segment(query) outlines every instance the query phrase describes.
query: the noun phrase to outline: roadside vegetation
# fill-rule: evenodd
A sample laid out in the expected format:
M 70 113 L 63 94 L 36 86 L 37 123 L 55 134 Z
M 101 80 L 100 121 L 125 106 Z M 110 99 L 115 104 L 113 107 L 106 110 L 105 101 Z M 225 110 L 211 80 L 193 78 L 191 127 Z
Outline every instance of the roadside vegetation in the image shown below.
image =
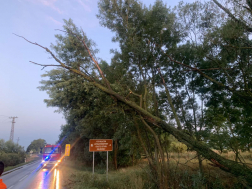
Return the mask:
M 113 151 L 110 155 L 114 170 L 136 165 L 142 161 L 143 154 L 147 161 L 146 171 L 140 170 L 144 184 L 139 184 L 140 189 L 147 182 L 147 188 L 182 188 L 223 187 L 244 188 L 252 187 L 252 171 L 249 163 L 252 137 L 252 78 L 251 53 L 252 43 L 251 39 L 252 25 L 251 21 L 252 7 L 250 1 L 224 1 L 222 5 L 216 0 L 204 2 L 185 3 L 180 1 L 177 6 L 172 8 L 167 7 L 163 1 L 157 0 L 151 7 L 136 0 L 100 0 L 98 4 L 99 12 L 97 16 L 101 25 L 111 30 L 114 34 L 112 41 L 119 45 L 119 49 L 110 49 L 113 56 L 110 62 L 103 61 L 102 57 L 96 58 L 98 50 L 94 42 L 87 37 L 83 29 L 77 27 L 71 19 L 64 20 L 65 24 L 56 36 L 56 43 L 51 45 L 50 49 L 41 45 L 34 43 L 23 37 L 26 41 L 42 48 L 57 62 L 53 65 L 31 62 L 44 68 L 56 66 L 45 73 L 41 82 L 40 90 L 48 92 L 50 98 L 45 100 L 47 106 L 57 107 L 59 112 L 64 114 L 68 124 L 62 126 L 59 140 L 63 146 L 67 143 L 72 144 L 70 160 L 90 165 L 92 161 L 92 155 L 88 150 L 89 139 L 114 139 Z M 196 159 L 191 171 L 187 170 L 184 159 L 184 148 L 191 152 Z M 96 165 L 105 164 L 106 157 L 105 153 L 97 153 L 95 159 Z M 177 152 L 174 156 L 173 161 L 171 152 Z M 122 173 L 122 180 L 128 175 Z M 226 156 L 226 151 L 228 155 L 232 153 L 232 157 Z M 209 162 L 214 169 L 209 168 Z M 119 189 L 124 187 L 125 181 Z M 85 177 L 85 174 L 77 178 Z
M 2 139 L 0 139 L 0 161 L 2 161 L 5 165 L 5 171 L 7 171 L 18 167 L 24 165 L 33 161 L 39 160 L 41 157 L 38 155 L 40 151 L 44 146 L 45 144 L 45 140 L 41 139 L 36 140 L 32 141 L 30 145 L 28 146 L 26 151 L 23 149 L 25 148 L 11 141 L 5 141 Z M 32 150 L 33 152 L 33 154 L 28 153 Z M 26 152 L 27 150 L 27 154 Z
M 9 166 L 4 169 L 5 172 L 9 171 L 13 169 L 15 169 L 24 165 L 29 164 L 35 161 L 41 160 L 41 157 L 40 157 L 36 155 L 35 155 L 31 157 L 27 157 L 27 158 L 26 162 L 21 163 L 14 166 Z
M 114 170 L 112 162 L 109 165 L 108 183 L 106 179 L 106 165 L 101 163 L 95 166 L 95 175 L 92 174 L 92 166 L 84 164 L 78 161 L 71 161 L 71 160 L 64 162 L 61 168 L 64 179 L 63 186 L 70 189 L 119 189 L 117 188 L 125 189 L 132 188 L 136 189 L 155 188 L 155 184 L 156 180 L 150 176 L 152 171 L 149 168 L 147 158 L 142 157 L 136 165 L 118 169 L 119 170 Z M 167 181 L 169 184 L 170 188 L 177 189 L 181 188 L 200 189 L 231 189 L 229 188 L 238 189 L 245 188 L 236 177 L 231 174 L 224 172 L 220 172 L 218 167 L 213 166 L 211 162 L 203 159 L 202 164 L 204 175 L 199 172 L 199 164 L 196 152 L 181 151 L 183 152 L 169 152 L 168 156 L 169 160 L 168 174 L 169 176 Z M 241 154 L 246 162 L 252 165 L 252 153 L 245 152 Z M 222 155 L 230 159 L 235 161 L 235 154 L 232 152 L 226 152 Z
M 6 142 L 2 139 L 0 139 L 0 161 L 4 162 L 5 166 L 6 167 L 13 166 L 17 165 L 21 163 L 24 163 L 26 156 L 26 154 L 24 148 L 21 146 L 12 142 L 13 141 L 6 141 Z

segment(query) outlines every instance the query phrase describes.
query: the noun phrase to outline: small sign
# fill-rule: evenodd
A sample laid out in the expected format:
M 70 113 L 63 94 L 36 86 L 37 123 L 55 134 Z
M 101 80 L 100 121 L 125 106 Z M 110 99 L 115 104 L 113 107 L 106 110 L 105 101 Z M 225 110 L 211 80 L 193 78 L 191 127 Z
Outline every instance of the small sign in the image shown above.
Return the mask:
M 65 149 L 65 156 L 70 156 L 70 144 L 66 144 Z
M 113 140 L 111 139 L 90 139 L 89 144 L 89 150 L 90 152 L 103 151 L 113 151 Z

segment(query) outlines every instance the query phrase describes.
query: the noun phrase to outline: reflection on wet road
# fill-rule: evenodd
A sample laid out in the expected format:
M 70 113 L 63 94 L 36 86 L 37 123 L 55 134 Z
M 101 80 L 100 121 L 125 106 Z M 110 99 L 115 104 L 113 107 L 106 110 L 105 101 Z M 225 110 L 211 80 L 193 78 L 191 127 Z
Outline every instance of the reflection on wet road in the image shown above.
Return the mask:
M 61 185 L 60 187 L 61 181 L 60 183 L 61 172 L 59 168 L 42 168 L 38 173 L 36 176 L 27 188 L 46 189 L 61 189 Z
M 2 178 L 4 183 L 7 185 L 8 189 L 63 189 L 62 184 L 62 173 L 60 167 L 47 167 L 42 168 L 40 164 L 41 163 L 33 163 L 35 164 L 28 165 L 23 167 L 19 169 L 4 175 Z

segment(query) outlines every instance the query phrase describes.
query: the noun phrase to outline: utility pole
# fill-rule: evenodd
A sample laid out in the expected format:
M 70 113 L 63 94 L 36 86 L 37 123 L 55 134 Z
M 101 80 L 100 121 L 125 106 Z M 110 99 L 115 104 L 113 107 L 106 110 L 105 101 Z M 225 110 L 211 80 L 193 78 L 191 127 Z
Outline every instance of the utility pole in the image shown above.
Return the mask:
M 19 142 L 19 138 L 18 136 L 17 143 L 18 145 Z
M 14 128 L 15 118 L 19 118 L 17 117 L 10 117 L 8 118 L 12 119 L 12 125 L 10 135 L 10 139 L 9 140 L 13 142 L 14 136 Z

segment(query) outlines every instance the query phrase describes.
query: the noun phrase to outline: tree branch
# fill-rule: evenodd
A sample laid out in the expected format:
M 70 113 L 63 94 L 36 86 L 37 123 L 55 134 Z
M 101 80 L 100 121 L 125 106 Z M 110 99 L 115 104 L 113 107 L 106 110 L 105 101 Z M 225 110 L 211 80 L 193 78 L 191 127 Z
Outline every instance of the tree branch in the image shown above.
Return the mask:
M 110 84 L 106 78 L 105 77 L 103 72 L 100 67 L 98 63 L 95 59 L 94 57 L 87 46 L 84 40 L 79 38 L 79 36 L 71 31 L 69 28 L 68 31 L 61 30 L 59 29 L 55 29 L 69 34 L 70 34 L 74 36 L 80 41 L 81 41 L 85 48 L 88 52 L 89 55 L 95 64 L 102 78 L 109 89 L 111 90 L 111 88 Z
M 42 66 L 44 67 L 40 70 L 42 70 L 46 67 L 51 66 L 56 66 L 63 67 L 60 65 L 50 65 L 40 64 L 32 61 L 28 61 L 36 65 Z
M 215 4 L 225 12 L 227 13 L 229 17 L 230 17 L 235 21 L 240 24 L 243 25 L 244 29 L 245 29 L 249 32 L 252 32 L 252 28 L 250 27 L 245 23 L 243 23 L 245 22 L 241 20 L 236 18 L 229 10 L 220 4 L 217 0 L 213 0 Z
M 93 79 L 79 70 L 74 69 L 68 66 L 67 66 L 58 59 L 49 49 L 37 43 L 32 42 L 26 39 L 25 37 L 17 35 L 18 34 L 13 34 L 15 35 L 21 38 L 22 38 L 28 42 L 32 44 L 40 47 L 44 49 L 52 56 L 54 60 L 60 64 L 61 65 L 54 65 L 56 66 L 60 66 L 79 75 L 80 75 L 86 79 L 87 80 L 91 82 L 94 82 Z M 38 64 L 36 65 L 45 66 L 42 64 L 40 64 L 33 62 L 32 63 Z

